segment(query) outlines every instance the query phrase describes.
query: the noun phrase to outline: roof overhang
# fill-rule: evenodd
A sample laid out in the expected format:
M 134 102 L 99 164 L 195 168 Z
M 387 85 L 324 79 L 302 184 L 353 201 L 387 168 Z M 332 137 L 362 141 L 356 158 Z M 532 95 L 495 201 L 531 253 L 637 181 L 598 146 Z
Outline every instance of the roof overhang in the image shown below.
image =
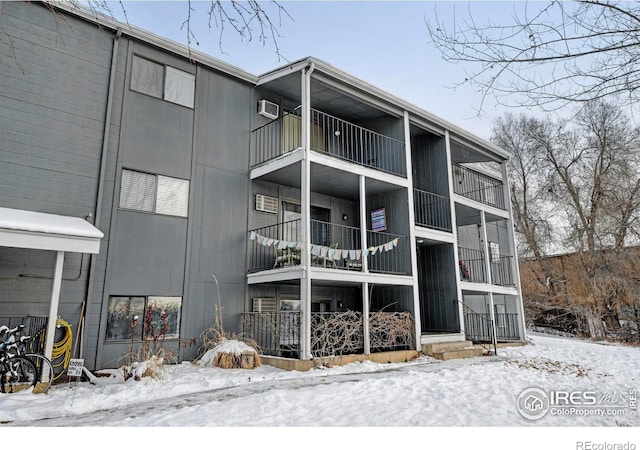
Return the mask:
M 331 87 L 360 99 L 392 115 L 400 117 L 406 110 L 410 115 L 410 122 L 441 134 L 447 129 L 454 139 L 483 149 L 483 153 L 492 155 L 501 160 L 506 160 L 510 158 L 510 153 L 492 143 L 481 138 L 409 102 L 372 85 L 319 59 L 312 57 L 307 57 L 266 73 L 258 77 L 257 86 L 266 85 L 307 68 L 313 67 L 312 78 L 320 81 Z
M 97 254 L 100 249 L 100 241 L 104 235 L 100 230 L 81 218 L 14 209 L 0 207 L 0 246 L 9 247 Z

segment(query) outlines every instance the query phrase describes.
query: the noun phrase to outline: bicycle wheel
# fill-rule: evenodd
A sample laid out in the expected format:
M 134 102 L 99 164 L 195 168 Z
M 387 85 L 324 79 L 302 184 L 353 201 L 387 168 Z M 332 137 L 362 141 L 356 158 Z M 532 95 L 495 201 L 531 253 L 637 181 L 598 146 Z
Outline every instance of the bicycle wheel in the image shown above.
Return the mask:
M 34 389 L 34 393 L 46 393 L 54 380 L 54 370 L 51 361 L 42 354 L 32 353 L 23 355 L 33 362 L 36 367 L 38 375 L 38 381 Z
M 5 361 L 7 371 L 4 375 L 0 384 L 0 389 L 5 393 L 14 393 L 35 387 L 38 380 L 38 374 L 34 363 L 30 360 L 21 356 L 14 356 Z

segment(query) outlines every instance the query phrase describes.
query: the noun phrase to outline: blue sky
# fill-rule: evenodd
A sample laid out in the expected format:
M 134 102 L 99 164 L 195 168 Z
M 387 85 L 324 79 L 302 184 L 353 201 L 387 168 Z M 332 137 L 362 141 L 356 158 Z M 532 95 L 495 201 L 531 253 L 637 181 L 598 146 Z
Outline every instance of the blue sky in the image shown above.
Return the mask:
M 429 17 L 433 17 L 436 9 L 441 17 L 451 17 L 454 8 L 463 14 L 471 6 L 476 20 L 497 19 L 512 14 L 513 4 L 503 1 L 494 2 L 474 1 L 470 5 L 466 2 L 398 1 L 285 1 L 281 3 L 293 19 L 283 16 L 279 30 L 281 35 L 278 41 L 281 54 L 290 61 L 309 56 L 313 56 L 387 91 L 474 133 L 487 140 L 490 136 L 493 120 L 507 110 L 490 102 L 485 105 L 483 114 L 478 117 L 477 110 L 481 96 L 469 88 L 451 88 L 465 77 L 462 66 L 445 63 L 437 49 L 429 45 L 425 21 Z M 256 37 L 250 42 L 241 40 L 238 35 L 228 32 L 222 38 L 222 52 L 219 45 L 219 29 L 209 29 L 207 22 L 208 1 L 194 1 L 193 23 L 199 45 L 194 48 L 255 74 L 263 73 L 285 64 L 286 60 L 278 60 L 274 47 L 269 43 L 263 46 Z M 135 1 L 123 3 L 129 23 L 176 41 L 186 44 L 186 32 L 180 26 L 187 16 L 188 9 L 186 1 Z M 114 15 L 122 20 L 122 8 L 115 2 L 110 2 Z M 270 5 L 266 1 L 261 3 L 265 8 Z

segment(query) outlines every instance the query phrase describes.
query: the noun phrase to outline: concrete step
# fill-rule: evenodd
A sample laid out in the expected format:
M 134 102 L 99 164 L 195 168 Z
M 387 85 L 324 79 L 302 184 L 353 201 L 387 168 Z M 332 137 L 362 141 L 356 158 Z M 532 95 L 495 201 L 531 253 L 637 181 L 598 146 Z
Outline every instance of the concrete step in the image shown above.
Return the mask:
M 469 348 L 454 350 L 441 350 L 434 352 L 431 356 L 437 359 L 442 360 L 446 360 L 462 358 L 466 358 L 482 356 L 484 352 L 482 348 L 474 347 Z
M 473 347 L 473 343 L 470 341 L 454 341 L 452 342 L 444 342 L 440 343 L 424 344 L 421 346 L 422 352 L 426 354 L 431 356 L 433 353 L 442 351 L 461 350 L 471 348 Z

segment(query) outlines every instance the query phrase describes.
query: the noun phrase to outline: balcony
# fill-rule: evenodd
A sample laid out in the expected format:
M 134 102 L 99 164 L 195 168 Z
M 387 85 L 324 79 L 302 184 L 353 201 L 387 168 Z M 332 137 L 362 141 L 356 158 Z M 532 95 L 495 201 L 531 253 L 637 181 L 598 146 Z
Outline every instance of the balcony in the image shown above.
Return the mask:
M 504 194 L 504 185 L 502 181 L 462 166 L 458 165 L 453 165 L 453 191 L 457 194 L 480 203 L 500 209 L 506 210 Z
M 490 266 L 491 268 L 491 276 L 493 284 L 501 286 L 514 286 L 515 284 L 513 273 L 513 265 L 514 257 L 510 256 L 500 255 L 492 258 Z
M 486 274 L 486 263 L 484 251 L 460 247 L 458 248 L 460 281 L 479 283 L 486 283 L 488 282 Z
M 490 314 L 486 313 L 477 313 L 465 307 L 464 315 L 466 339 L 476 342 L 493 342 L 492 338 L 493 334 L 492 330 Z M 497 342 L 502 342 L 515 341 L 519 340 L 518 323 L 518 313 L 495 313 L 496 339 Z
M 458 251 L 460 280 L 462 281 L 478 283 L 488 283 L 485 256 L 484 251 L 459 247 Z M 512 256 L 494 254 L 490 256 L 490 267 L 492 284 L 500 286 L 514 286 L 513 265 L 514 257 Z
M 452 232 L 451 219 L 451 212 L 450 201 L 448 197 L 443 196 L 417 189 L 414 189 L 414 207 L 415 223 L 418 225 L 438 230 Z
M 363 314 L 358 311 L 347 310 L 343 312 L 311 313 L 311 351 L 314 357 L 321 357 L 364 353 L 364 331 Z M 279 312 L 259 312 L 243 313 L 243 334 L 254 339 L 264 355 L 299 358 L 301 313 L 297 311 L 281 311 Z M 369 337 L 371 352 L 411 349 L 413 345 L 414 322 L 409 312 L 388 312 L 378 311 L 369 313 Z
M 407 240 L 405 236 L 387 233 L 367 231 L 367 250 L 361 250 L 361 229 L 315 220 L 311 220 L 311 241 L 310 258 L 312 266 L 339 270 L 362 271 L 362 258 L 367 257 L 369 271 L 390 274 L 410 274 L 408 258 Z M 250 231 L 248 254 L 248 273 L 301 265 L 302 248 L 301 237 L 301 219 L 258 228 Z
M 366 167 L 406 178 L 405 146 L 404 142 L 348 122 L 317 110 L 311 109 L 310 146 L 311 150 Z M 251 168 L 280 157 L 303 146 L 301 108 L 297 109 L 253 131 L 251 138 Z

